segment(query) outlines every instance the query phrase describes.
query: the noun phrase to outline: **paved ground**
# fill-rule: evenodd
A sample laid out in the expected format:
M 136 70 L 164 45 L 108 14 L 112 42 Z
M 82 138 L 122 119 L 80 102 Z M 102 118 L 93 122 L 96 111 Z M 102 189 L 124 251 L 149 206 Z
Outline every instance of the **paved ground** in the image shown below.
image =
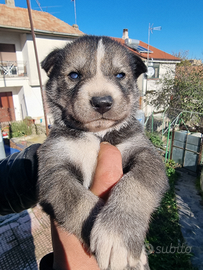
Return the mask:
M 46 135 L 45 134 L 41 134 L 39 135 L 33 135 L 27 136 L 16 138 L 12 138 L 11 141 L 17 145 L 15 146 L 21 147 L 19 148 L 23 149 L 31 145 L 31 144 L 38 143 L 43 143 L 45 141 L 46 137 Z
M 203 206 L 201 201 L 201 197 L 199 196 L 197 191 L 195 185 L 196 176 L 191 175 L 185 172 L 181 172 L 181 176 L 177 183 L 176 188 L 176 199 L 179 211 L 180 222 L 182 233 L 188 246 L 190 247 L 192 252 L 194 255 L 191 260 L 193 265 L 197 267 L 199 270 L 203 270 Z
M 48 216 L 42 212 L 40 207 L 36 206 L 35 208 L 24 211 L 19 214 L 13 214 L 2 217 L 0 217 L 0 270 L 37 270 L 40 261 L 42 257 L 52 251 L 51 236 L 49 220 Z

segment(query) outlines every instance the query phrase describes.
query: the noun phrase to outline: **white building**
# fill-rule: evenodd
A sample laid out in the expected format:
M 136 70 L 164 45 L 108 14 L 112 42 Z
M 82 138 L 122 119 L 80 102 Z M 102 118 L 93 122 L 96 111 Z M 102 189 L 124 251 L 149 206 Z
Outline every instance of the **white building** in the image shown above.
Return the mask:
M 30 116 L 34 119 L 38 120 L 43 119 L 43 109 L 36 62 L 30 24 L 28 14 L 28 10 L 24 8 L 15 7 L 14 0 L 6 0 L 6 5 L 0 4 L 0 122 L 4 122 L 23 119 L 27 116 Z M 32 10 L 32 14 L 39 60 L 41 62 L 48 53 L 55 48 L 64 46 L 69 41 L 71 41 L 84 34 L 76 27 L 73 27 L 51 15 L 51 14 L 44 12 Z M 47 79 L 45 72 L 41 70 L 43 85 Z
M 180 59 L 172 55 L 158 49 L 152 46 L 149 46 L 149 55 L 148 52 L 148 44 L 138 40 L 129 39 L 128 30 L 124 29 L 122 38 L 116 38 L 116 40 L 128 48 L 142 59 L 148 67 L 148 75 L 142 74 L 138 79 L 138 86 L 140 90 L 140 109 L 142 109 L 146 116 L 150 116 L 154 110 L 153 106 L 149 104 L 150 97 L 149 93 L 152 91 L 157 91 L 161 90 L 161 84 L 157 84 L 163 76 L 167 73 L 175 74 L 176 64 L 180 63 Z

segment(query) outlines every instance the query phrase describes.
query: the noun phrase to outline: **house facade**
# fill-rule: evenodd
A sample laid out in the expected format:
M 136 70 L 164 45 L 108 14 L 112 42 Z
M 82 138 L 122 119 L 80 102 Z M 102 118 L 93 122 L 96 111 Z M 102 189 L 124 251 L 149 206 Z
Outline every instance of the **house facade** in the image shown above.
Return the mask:
M 28 14 L 28 10 L 23 8 L 15 7 L 14 0 L 6 0 L 6 5 L 0 4 L 0 122 L 8 122 L 16 120 L 23 120 L 27 115 L 40 122 L 44 121 L 44 117 L 38 74 L 35 55 L 33 42 Z M 73 27 L 60 20 L 48 13 L 33 10 L 32 13 L 35 36 L 38 53 L 39 62 L 41 62 L 47 54 L 55 48 L 63 47 L 68 42 L 70 42 L 84 34 L 76 27 Z M 42 82 L 45 84 L 47 77 L 44 71 L 41 69 Z
M 160 91 L 161 89 L 160 79 L 166 74 L 175 74 L 176 64 L 180 63 L 180 59 L 174 56 L 149 45 L 148 49 L 148 44 L 138 40 L 130 39 L 129 37 L 128 30 L 124 28 L 122 38 L 116 38 L 116 40 L 128 48 L 137 55 L 141 58 L 148 68 L 148 72 L 146 74 L 142 74 L 138 79 L 138 87 L 140 91 L 140 108 L 144 113 L 146 117 L 151 115 L 154 111 L 154 107 L 150 105 L 150 93 L 154 91 Z

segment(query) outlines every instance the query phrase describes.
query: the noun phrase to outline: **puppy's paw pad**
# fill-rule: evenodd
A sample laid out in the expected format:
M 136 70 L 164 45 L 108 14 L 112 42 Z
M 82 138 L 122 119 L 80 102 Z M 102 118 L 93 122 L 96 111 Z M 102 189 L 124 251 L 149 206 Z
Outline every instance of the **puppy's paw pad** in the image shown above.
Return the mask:
M 106 230 L 103 228 L 99 227 L 98 229 L 93 227 L 90 240 L 90 247 L 92 252 L 95 253 L 97 260 L 100 269 L 104 270 L 109 268 L 113 270 L 121 270 L 126 269 L 127 266 L 135 267 L 137 264 L 139 260 L 134 259 L 130 254 L 130 252 L 125 246 L 122 239 L 119 235 L 114 232 Z
M 128 258 L 128 264 L 130 267 L 134 267 L 137 266 L 137 265 L 139 261 L 139 260 L 134 258 L 133 256 L 129 255 Z

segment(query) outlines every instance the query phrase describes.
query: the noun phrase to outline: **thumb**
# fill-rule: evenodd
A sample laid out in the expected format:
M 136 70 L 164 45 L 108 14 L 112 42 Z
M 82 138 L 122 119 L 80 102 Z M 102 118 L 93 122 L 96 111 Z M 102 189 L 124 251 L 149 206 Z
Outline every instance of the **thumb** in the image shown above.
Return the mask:
M 104 142 L 100 144 L 100 150 L 98 155 L 97 164 L 97 165 L 94 178 L 93 183 L 90 189 L 96 195 L 103 198 L 107 196 L 110 190 L 120 179 L 123 175 L 122 164 L 122 157 L 120 151 L 114 146 L 108 143 Z

